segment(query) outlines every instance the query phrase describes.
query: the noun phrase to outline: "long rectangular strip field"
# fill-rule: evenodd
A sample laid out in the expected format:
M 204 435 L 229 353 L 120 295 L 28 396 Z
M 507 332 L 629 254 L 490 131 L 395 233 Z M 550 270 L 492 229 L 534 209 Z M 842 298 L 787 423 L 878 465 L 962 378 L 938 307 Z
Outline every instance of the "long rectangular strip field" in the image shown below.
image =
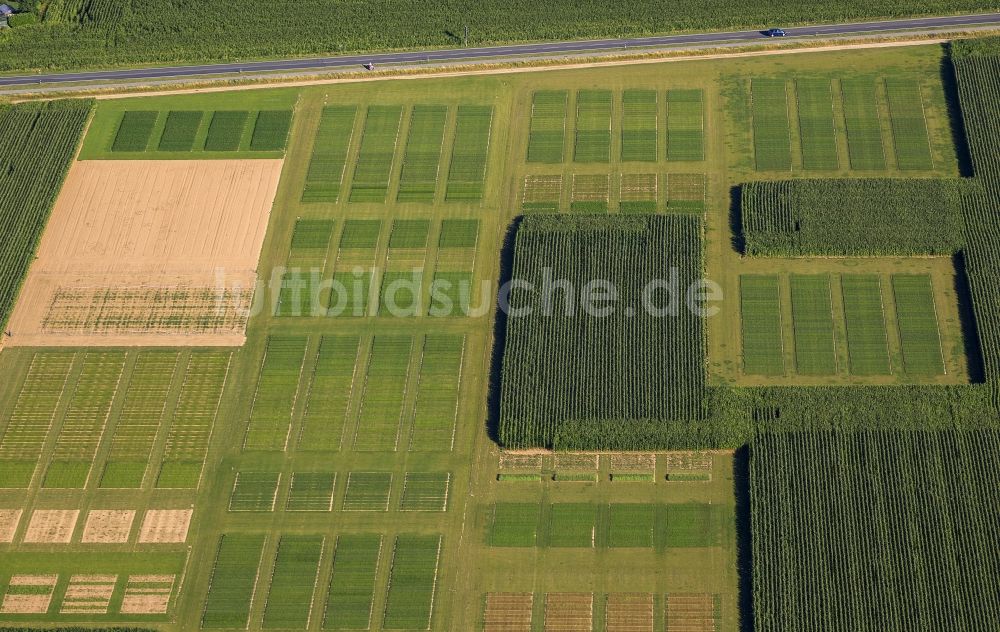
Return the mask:
M 25 488 L 29 486 L 48 435 L 52 427 L 60 400 L 68 380 L 76 355 L 68 352 L 38 352 L 32 357 L 28 372 L 15 401 L 0 443 L 0 486 L 10 488 Z
M 895 274 L 891 277 L 905 373 L 916 375 L 942 375 L 946 372 L 941 347 L 932 283 L 929 275 Z
M 412 337 L 396 335 L 377 335 L 373 340 L 368 369 L 365 381 L 354 444 L 355 451 L 394 451 L 397 445 L 409 372 L 409 362 L 413 341 Z
M 704 159 L 704 137 L 705 133 L 703 93 L 702 89 L 672 89 L 667 91 L 667 159 L 673 161 L 699 161 Z
M 438 565 L 442 540 L 441 535 L 416 535 L 402 534 L 397 536 L 390 574 L 383 624 L 383 629 L 430 630 L 437 582 Z
M 250 415 L 244 446 L 245 450 L 272 450 L 283 451 L 287 445 L 292 413 L 298 390 L 298 386 L 308 338 L 301 336 L 271 336 L 268 341 Z
M 335 451 L 340 449 L 348 409 L 354 386 L 354 378 L 360 351 L 360 337 L 348 335 L 328 335 L 322 337 L 306 399 L 305 410 L 298 445 L 298 450 L 313 451 Z
M 861 274 L 845 275 L 841 277 L 850 369 L 852 375 L 888 375 L 891 371 L 890 360 L 888 352 L 886 327 L 880 279 L 878 275 Z
M 375 594 L 375 586 L 382 545 L 382 534 L 345 534 L 338 537 L 323 626 L 323 630 L 367 630 L 370 626 Z
M 283 535 L 280 540 L 271 579 L 270 589 L 265 606 L 262 624 L 262 629 L 304 630 L 309 628 L 310 618 L 320 561 L 324 548 L 324 537 L 320 535 Z
M 793 274 L 790 278 L 796 365 L 797 373 L 805 375 L 833 375 L 837 370 L 831 298 L 830 279 L 828 275 L 803 275 Z
M 807 170 L 836 170 L 839 166 L 833 110 L 833 98 L 830 79 L 797 79 L 795 83 L 797 97 L 803 168 Z
M 121 352 L 89 352 L 84 355 L 83 367 L 63 419 L 43 484 L 47 488 L 82 488 L 86 485 L 96 453 L 107 426 L 112 404 L 118 389 L 125 363 L 125 354 Z
M 870 78 L 845 78 L 840 81 L 847 134 L 850 166 L 855 170 L 884 170 L 886 166 L 882 140 L 875 82 Z
M 265 542 L 265 535 L 229 533 L 222 536 L 220 540 L 202 618 L 202 627 L 209 629 L 245 629 L 248 624 L 258 578 L 258 571 Z
M 656 162 L 658 155 L 657 90 L 627 89 L 622 92 L 622 133 L 621 161 L 626 162 L 633 161 Z
M 764 78 L 753 78 L 751 92 L 755 157 L 756 170 L 761 171 L 787 171 L 791 169 L 790 136 L 786 81 L 782 79 Z
M 350 202 L 367 202 L 384 203 L 386 198 L 403 110 L 401 106 L 387 106 L 373 105 L 368 108 L 350 194 Z
M 351 143 L 358 106 L 350 105 L 334 105 L 323 108 L 309 164 L 302 197 L 303 203 L 338 202 L 343 182 L 348 153 Z
M 613 97 L 611 90 L 580 90 L 577 94 L 577 107 L 574 161 L 584 163 L 605 163 L 610 161 L 611 147 L 611 129 Z
M 779 281 L 777 275 L 741 275 L 740 280 L 743 350 L 743 368 L 745 373 L 753 375 L 783 375 L 784 369 Z
M 931 153 L 920 86 L 916 80 L 885 78 L 885 85 L 889 105 L 893 139 L 897 163 L 899 170 L 927 170 L 933 168 L 933 161 Z
M 121 488 L 137 488 L 141 486 L 152 451 L 174 373 L 178 364 L 179 353 L 170 351 L 144 351 L 139 354 L 126 391 L 124 403 L 113 434 L 109 458 L 105 466 L 100 483 L 100 487 Z
M 444 132 L 448 111 L 448 107 L 441 105 L 415 105 L 412 111 L 400 178 L 397 202 L 433 202 L 437 184 Z
M 425 338 L 409 448 L 414 451 L 450 451 L 453 446 L 462 376 L 465 336 L 448 334 L 429 334 Z
M 229 369 L 232 353 L 217 351 L 194 351 L 189 357 L 182 386 L 171 419 L 164 450 L 163 461 L 156 485 L 161 488 L 194 488 L 198 486 Z
M 456 128 L 446 190 L 446 202 L 471 202 L 481 200 L 483 196 L 492 128 L 493 107 L 486 105 L 459 105 L 457 111 Z
M 562 163 L 564 159 L 568 90 L 540 90 L 533 93 L 527 157 L 527 162 L 550 163 Z

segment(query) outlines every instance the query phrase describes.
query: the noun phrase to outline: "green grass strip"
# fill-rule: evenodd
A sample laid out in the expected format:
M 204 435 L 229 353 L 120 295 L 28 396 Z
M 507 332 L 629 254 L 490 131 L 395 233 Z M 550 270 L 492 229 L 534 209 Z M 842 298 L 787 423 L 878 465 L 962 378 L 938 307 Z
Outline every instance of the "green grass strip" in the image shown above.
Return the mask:
M 751 375 L 784 375 L 784 366 L 779 281 L 777 275 L 741 275 L 740 281 L 744 372 Z

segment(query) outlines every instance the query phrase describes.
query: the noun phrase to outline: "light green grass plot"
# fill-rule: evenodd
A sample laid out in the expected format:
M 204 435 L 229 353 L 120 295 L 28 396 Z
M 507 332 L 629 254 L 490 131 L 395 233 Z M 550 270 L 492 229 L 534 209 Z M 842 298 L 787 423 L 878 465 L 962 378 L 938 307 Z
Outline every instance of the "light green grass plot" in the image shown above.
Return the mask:
M 627 89 L 622 92 L 622 137 L 621 158 L 623 162 L 636 161 L 655 162 L 658 156 L 657 136 L 658 132 L 657 119 L 657 90 Z
M 494 505 L 492 520 L 488 536 L 489 544 L 494 547 L 536 547 L 540 508 L 538 503 L 529 503 L 501 502 Z
M 577 107 L 574 161 L 582 163 L 603 163 L 610 162 L 611 144 L 611 127 L 613 98 L 611 90 L 580 90 L 577 94 Z
M 382 545 L 382 536 L 378 534 L 345 534 L 338 537 L 323 626 L 323 630 L 367 630 L 370 626 L 375 593 L 375 586 Z
M 365 380 L 354 446 L 358 451 L 392 451 L 396 449 L 406 392 L 410 357 L 413 341 L 410 336 L 388 335 L 376 335 L 373 341 L 367 375 Z
M 300 451 L 335 451 L 340 449 L 360 350 L 360 337 L 351 335 L 325 335 L 321 340 L 307 394 L 298 447 Z
M 371 105 L 368 109 L 365 121 L 364 130 L 351 188 L 350 202 L 366 202 L 383 203 L 386 198 L 396 145 L 403 111 L 401 106 L 389 106 Z
M 853 375 L 888 375 L 891 369 L 888 352 L 887 339 L 880 280 L 877 275 L 842 275 L 841 281 L 847 337 L 850 370 Z
M 481 200 L 484 193 L 489 148 L 492 129 L 493 107 L 486 105 L 458 105 L 456 128 L 446 190 L 446 202 L 472 202 Z
M 699 161 L 704 159 L 704 114 L 703 91 L 699 89 L 672 89 L 667 91 L 667 159 L 673 161 Z
M 402 534 L 397 537 L 394 551 L 384 614 L 383 629 L 390 630 L 419 630 L 430 629 L 433 604 L 436 589 L 438 564 L 442 537 L 438 535 L 416 535 Z
M 790 277 L 796 364 L 797 372 L 804 375 L 831 375 L 837 372 L 837 364 L 834 343 L 830 282 L 829 275 L 800 275 L 794 274 Z
M 905 372 L 914 375 L 943 375 L 945 370 L 940 341 L 931 280 L 929 275 L 893 274 L 892 283 Z
M 797 97 L 803 168 L 807 170 L 836 170 L 839 166 L 833 112 L 833 99 L 830 79 L 796 79 L 795 84 Z
M 527 157 L 528 163 L 560 163 L 564 161 L 564 154 L 568 92 L 564 90 L 553 91 L 541 90 L 533 94 Z
M 744 372 L 753 375 L 783 375 L 784 369 L 779 281 L 777 275 L 741 275 L 740 282 Z
M 891 77 L 884 79 L 889 105 L 893 139 L 898 169 L 903 170 L 926 170 L 934 168 L 928 136 L 920 87 L 918 81 Z
M 245 450 L 269 450 L 283 451 L 286 447 L 290 427 L 292 411 L 295 402 L 307 340 L 304 336 L 276 336 L 269 337 L 251 410 L 244 446 Z
M 757 171 L 787 171 L 791 169 L 790 136 L 786 81 L 782 79 L 764 78 L 753 78 L 751 92 L 755 162 Z
M 315 137 L 302 197 L 303 203 L 337 202 L 340 196 L 347 160 L 347 154 L 351 143 L 358 106 L 350 105 L 335 105 L 323 108 L 318 129 Z
M 280 540 L 272 574 L 269 593 L 266 602 L 262 624 L 263 629 L 296 630 L 308 629 L 319 565 L 324 546 L 324 537 L 319 535 L 283 535 Z
M 202 627 L 209 629 L 243 629 L 247 627 L 255 589 L 258 579 L 258 570 L 266 536 L 257 534 L 230 533 L 223 535 L 220 539 L 202 619 Z
M 433 202 L 438 178 L 445 124 L 449 108 L 442 105 L 415 105 L 412 110 L 407 141 L 404 154 L 397 199 L 398 202 Z
M 885 170 L 885 161 L 875 84 L 871 78 L 845 78 L 840 81 L 847 133 L 850 167 L 856 170 Z

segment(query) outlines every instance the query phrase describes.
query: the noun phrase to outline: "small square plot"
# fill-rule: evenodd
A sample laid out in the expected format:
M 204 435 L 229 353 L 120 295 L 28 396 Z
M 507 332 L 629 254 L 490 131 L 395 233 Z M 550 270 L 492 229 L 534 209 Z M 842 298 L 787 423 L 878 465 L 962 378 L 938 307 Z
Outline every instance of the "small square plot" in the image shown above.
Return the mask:
M 102 615 L 106 614 L 117 582 L 117 575 L 72 575 L 61 605 L 59 610 L 61 614 L 91 614 Z
M 129 575 L 120 611 L 124 614 L 167 614 L 169 602 L 176 576 L 171 574 L 165 575 Z
M 706 547 L 717 546 L 721 541 L 721 524 L 718 513 L 713 505 L 689 503 L 691 504 L 673 504 L 667 505 L 666 523 L 666 543 L 668 547 Z
M 236 512 L 269 512 L 274 510 L 275 500 L 280 479 L 280 473 L 274 472 L 238 472 L 229 504 L 229 511 Z
M 48 611 L 56 584 L 58 579 L 57 575 L 22 575 L 12 575 L 0 609 L 0 614 L 44 614 Z
M 118 543 L 124 543 L 128 541 L 135 515 L 135 510 L 92 510 L 88 513 L 81 541 L 85 543 L 99 543 L 103 544 Z
M 589 548 L 594 547 L 596 519 L 596 506 L 588 503 L 556 503 L 551 506 L 549 525 L 549 546 L 556 547 L 584 547 Z
M 489 535 L 489 542 L 492 547 L 531 547 L 536 546 L 540 507 L 537 503 L 497 503 L 494 508 L 494 513 Z
M 344 511 L 388 511 L 392 477 L 392 473 L 386 472 L 350 472 L 343 507 Z
M 336 473 L 310 472 L 297 472 L 292 474 L 289 496 L 286 505 L 286 511 L 318 511 L 325 512 L 332 511 L 336 477 Z
M 653 546 L 654 540 L 655 506 L 650 504 L 624 503 L 611 503 L 610 512 L 608 543 L 609 547 L 629 547 L 648 548 Z
M 448 504 L 450 481 L 450 473 L 425 473 L 407 472 L 405 479 L 400 509 L 404 511 L 429 511 L 442 512 L 447 510 Z

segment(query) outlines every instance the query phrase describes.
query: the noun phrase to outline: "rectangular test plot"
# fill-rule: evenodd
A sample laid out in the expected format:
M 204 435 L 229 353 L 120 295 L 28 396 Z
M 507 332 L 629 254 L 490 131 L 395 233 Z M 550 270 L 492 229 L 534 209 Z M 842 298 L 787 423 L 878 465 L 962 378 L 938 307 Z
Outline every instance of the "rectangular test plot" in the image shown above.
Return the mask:
M 568 92 L 564 90 L 548 91 L 535 91 L 533 96 L 527 156 L 527 162 L 548 163 L 562 163 L 564 158 L 565 134 Z
M 761 171 L 787 171 L 791 169 L 790 135 L 786 85 L 785 79 L 753 78 L 751 91 L 756 170 Z
M 612 95 L 611 90 L 580 90 L 577 94 L 576 138 L 574 160 L 583 163 L 605 163 L 610 161 L 611 145 Z
M 281 537 L 272 574 L 270 589 L 265 607 L 262 625 L 263 629 L 302 630 L 309 628 L 310 615 L 320 560 L 324 546 L 324 537 L 317 535 L 286 535 Z
M 285 509 L 287 511 L 318 511 L 327 512 L 332 511 L 336 474 L 331 472 L 293 472 Z
M 833 113 L 833 102 L 830 79 L 797 79 L 795 83 L 798 103 L 798 110 L 803 166 L 807 170 L 834 170 L 839 167 Z
M 250 113 L 246 111 L 216 111 L 212 117 L 205 143 L 205 151 L 237 151 L 239 147 Z
M 425 336 L 422 361 L 409 448 L 414 451 L 450 451 L 453 446 L 463 363 L 465 336 L 446 334 Z
M 945 371 L 939 335 L 932 283 L 929 275 L 918 275 L 896 274 L 892 276 L 892 283 L 905 372 L 914 375 L 943 375 Z
M 657 90 L 648 90 L 632 89 L 623 91 L 622 139 L 621 160 L 625 162 L 633 161 L 656 162 L 658 149 L 657 140 L 658 127 L 657 122 Z
M 307 340 L 305 336 L 271 336 L 268 340 L 267 347 L 252 407 L 244 446 L 245 450 L 272 450 L 283 451 L 286 447 L 298 386 Z
M 243 629 L 247 627 L 252 603 L 258 577 L 258 570 L 265 541 L 265 535 L 237 534 L 224 534 L 220 540 L 202 618 L 202 627 L 209 629 Z
M 204 115 L 203 111 L 170 111 L 167 116 L 164 129 L 159 140 L 158 151 L 168 151 L 191 152 Z
M 744 372 L 753 375 L 783 375 L 784 369 L 779 281 L 777 275 L 741 275 L 740 280 Z
M 406 472 L 403 491 L 400 507 L 401 511 L 423 511 L 442 512 L 447 511 L 451 477 L 450 473 L 442 472 L 423 473 L 419 472 Z
M 442 105 L 415 105 L 412 110 L 407 141 L 404 155 L 397 198 L 397 202 L 433 202 L 438 176 L 444 130 L 448 108 Z
M 843 275 L 841 279 L 847 335 L 850 371 L 854 375 L 888 375 L 891 370 L 887 344 L 887 338 L 882 299 L 880 278 L 876 275 Z
M 368 202 L 383 203 L 386 197 L 402 114 L 402 106 L 385 106 L 373 105 L 368 108 L 362 140 L 350 193 L 350 202 Z
M 383 629 L 423 630 L 430 628 L 436 585 L 441 539 L 440 535 L 414 535 L 405 534 L 397 536 L 393 557 L 385 608 Z
M 270 512 L 274 510 L 275 500 L 281 476 L 279 472 L 238 472 L 230 498 L 229 511 L 238 512 Z
M 388 511 L 392 480 L 392 472 L 351 472 L 348 477 L 347 487 L 343 507 L 344 511 L 378 511 L 383 512 Z
M 373 606 L 376 577 L 381 554 L 382 536 L 375 534 L 345 534 L 338 538 L 323 625 L 323 630 L 369 630 Z
M 500 502 L 493 507 L 493 517 L 489 535 L 489 545 L 496 547 L 532 547 L 536 546 L 540 507 L 538 503 L 520 503 Z
M 336 105 L 323 108 L 308 168 L 302 199 L 303 203 L 318 202 L 336 202 L 339 198 L 357 111 L 357 107 L 353 105 Z
M 702 89 L 672 89 L 667 91 L 667 159 L 674 161 L 698 161 L 704 159 L 704 114 L 703 93 Z
M 834 343 L 830 282 L 829 275 L 795 275 L 790 277 L 791 289 L 796 365 L 798 373 L 806 375 L 831 375 L 837 372 L 837 364 Z
M 555 503 L 550 507 L 548 545 L 552 547 L 571 547 L 592 548 L 595 543 L 595 534 L 597 515 L 597 506 L 590 503 Z
M 328 335 L 322 337 L 308 391 L 298 447 L 302 451 L 336 451 L 340 448 L 354 382 L 355 371 L 360 349 L 360 337 L 347 335 Z
M 361 451 L 396 451 L 407 386 L 409 363 L 413 340 L 408 336 L 376 336 L 373 341 L 354 443 L 355 449 Z
M 126 111 L 123 116 L 111 147 L 111 152 L 143 152 L 147 150 L 152 132 L 158 117 L 158 112 L 152 111 Z
M 840 81 L 847 133 L 850 167 L 855 170 L 885 170 L 885 163 L 875 85 L 871 78 L 845 78 Z
M 920 87 L 919 83 L 914 80 L 887 78 L 885 84 L 889 105 L 897 165 L 900 170 L 927 170 L 933 168 L 933 163 L 928 136 Z
M 457 112 L 456 128 L 452 154 L 447 182 L 446 200 L 450 202 L 472 202 L 481 200 L 483 196 L 494 107 L 486 105 L 459 105 Z

